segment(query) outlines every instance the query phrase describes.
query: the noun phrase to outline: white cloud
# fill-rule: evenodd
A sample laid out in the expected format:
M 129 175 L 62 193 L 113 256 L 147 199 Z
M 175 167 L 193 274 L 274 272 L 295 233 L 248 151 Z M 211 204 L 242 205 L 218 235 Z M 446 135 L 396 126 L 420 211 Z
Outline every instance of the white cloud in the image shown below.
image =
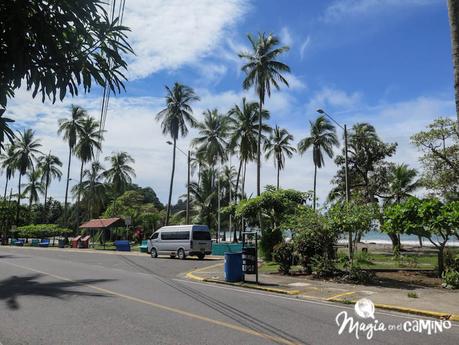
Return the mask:
M 337 89 L 332 87 L 324 87 L 319 91 L 314 94 L 307 104 L 306 109 L 310 112 L 315 112 L 318 108 L 322 108 L 332 110 L 343 111 L 347 111 L 355 107 L 360 104 L 362 99 L 362 95 L 360 92 L 356 92 L 348 93 L 342 90 Z
M 311 39 L 309 35 L 308 35 L 301 45 L 300 48 L 300 59 L 303 60 L 305 53 L 307 49 L 308 48 L 309 48 L 311 43 Z
M 376 14 L 374 15 L 381 14 L 381 11 L 393 9 L 398 9 L 406 7 L 416 7 L 434 4 L 441 4 L 442 0 L 335 0 L 327 7 L 323 16 L 321 19 L 325 22 L 332 22 L 349 19 L 350 16 L 354 17 L 359 16 L 359 17 Z
M 111 100 L 106 127 L 106 132 L 101 159 L 113 151 L 127 151 L 135 158 L 136 184 L 153 187 L 162 202 L 167 200 L 171 163 L 171 147 L 165 143 L 169 139 L 162 135 L 159 123 L 155 121 L 154 116 L 163 106 L 163 97 L 118 97 Z M 330 106 L 330 113 L 335 110 L 331 107 L 342 108 L 349 107 L 355 109 L 353 113 L 335 113 L 339 121 L 346 122 L 350 128 L 353 123 L 364 121 L 374 124 L 379 135 L 385 142 L 398 142 L 399 146 L 393 161 L 406 163 L 414 167 L 419 167 L 417 150 L 409 141 L 410 136 L 422 129 L 436 117 L 454 114 L 454 101 L 443 97 L 421 97 L 397 103 L 385 103 L 374 106 L 365 105 L 360 94 L 329 88 L 325 88 L 313 95 L 307 104 L 314 104 L 313 111 L 319 106 Z M 74 103 L 86 107 L 93 116 L 98 117 L 101 98 L 84 96 L 73 99 L 69 98 L 63 102 L 52 105 L 48 102 L 43 105 L 38 99 L 32 100 L 28 92 L 18 91 L 16 96 L 9 105 L 8 116 L 18 120 L 17 125 L 34 128 L 43 144 L 42 152 L 51 151 L 60 157 L 65 166 L 67 162 L 68 146 L 57 134 L 57 119 L 69 116 L 69 104 Z M 272 123 L 288 129 L 295 136 L 295 144 L 309 133 L 307 120 L 315 117 L 315 113 L 299 110 L 299 101 L 285 90 L 274 93 L 265 106 L 272 111 Z M 293 188 L 305 191 L 312 189 L 313 171 L 311 152 L 307 152 L 302 156 L 296 155 L 286 162 L 286 170 L 281 173 L 281 185 L 286 188 Z M 203 109 L 216 107 L 224 113 L 244 96 L 251 100 L 256 100 L 253 94 L 242 91 L 238 92 L 230 90 L 215 94 L 207 89 L 196 89 L 202 100 L 194 105 L 195 117 L 201 118 Z M 318 172 L 318 195 L 322 203 L 325 199 L 331 187 L 330 182 L 337 169 L 332 160 L 327 159 L 325 167 Z M 174 202 L 185 192 L 186 182 L 186 157 L 178 153 L 173 198 Z M 271 160 L 262 164 L 262 185 L 275 184 L 276 173 Z M 256 168 L 253 163 L 247 166 L 247 178 L 246 189 L 249 194 L 256 192 Z M 54 181 L 49 192 L 55 199 L 64 200 L 64 179 L 60 182 Z M 196 131 L 192 130 L 186 138 L 180 138 L 178 144 L 185 151 Z M 79 176 L 79 160 L 73 159 L 71 177 L 76 181 Z M 16 189 L 17 177 L 9 186 Z M 0 178 L 0 190 L 3 190 L 4 180 Z M 233 165 L 238 162 L 233 157 Z
M 283 27 L 280 32 L 280 41 L 281 45 L 286 45 L 290 47 L 290 49 L 293 43 L 293 39 L 288 27 Z
M 129 58 L 129 79 L 142 78 L 162 69 L 176 69 L 185 64 L 191 64 L 212 51 L 220 44 L 231 26 L 247 11 L 247 5 L 241 0 L 230 0 L 224 1 L 202 0 L 185 1 L 177 0 L 133 0 L 126 2 L 126 6 L 123 24 L 131 28 L 128 38 L 135 52 L 136 56 Z

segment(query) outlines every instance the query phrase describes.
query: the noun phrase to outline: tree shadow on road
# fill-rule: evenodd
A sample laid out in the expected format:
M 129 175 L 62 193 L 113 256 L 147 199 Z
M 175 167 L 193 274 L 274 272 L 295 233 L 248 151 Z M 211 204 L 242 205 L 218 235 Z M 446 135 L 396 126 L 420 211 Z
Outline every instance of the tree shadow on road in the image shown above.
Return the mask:
M 100 297 L 109 297 L 109 295 L 78 290 L 72 288 L 81 286 L 85 284 L 95 284 L 110 281 L 109 279 L 87 279 L 74 281 L 42 282 L 38 280 L 44 275 L 40 274 L 31 275 L 18 277 L 19 276 L 13 276 L 4 280 L 0 281 L 0 300 L 4 300 L 9 309 L 16 310 L 20 308 L 18 297 L 25 296 L 52 297 L 62 300 L 67 299 L 73 296 Z

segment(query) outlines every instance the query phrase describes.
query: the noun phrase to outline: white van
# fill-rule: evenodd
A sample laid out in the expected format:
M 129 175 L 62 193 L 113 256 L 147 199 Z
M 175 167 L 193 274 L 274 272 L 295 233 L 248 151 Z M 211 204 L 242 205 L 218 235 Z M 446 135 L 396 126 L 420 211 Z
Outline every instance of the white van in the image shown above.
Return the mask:
M 212 248 L 212 243 L 210 233 L 208 227 L 205 225 L 178 225 L 174 226 L 164 226 L 153 233 L 148 242 L 148 251 L 151 255 L 152 258 L 156 258 L 159 254 L 168 254 L 172 257 L 176 256 L 180 259 L 185 259 L 187 255 L 196 256 L 200 259 L 203 259 L 207 253 L 207 255 L 211 254 Z

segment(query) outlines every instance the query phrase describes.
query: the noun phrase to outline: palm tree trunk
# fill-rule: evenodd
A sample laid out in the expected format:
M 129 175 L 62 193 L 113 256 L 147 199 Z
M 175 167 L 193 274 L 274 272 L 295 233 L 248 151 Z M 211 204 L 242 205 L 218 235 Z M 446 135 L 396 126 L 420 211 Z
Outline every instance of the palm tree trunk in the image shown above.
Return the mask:
M 172 168 L 170 185 L 169 192 L 168 202 L 166 220 L 166 227 L 169 223 L 170 216 L 171 202 L 173 188 L 173 184 L 175 169 L 176 146 L 176 138 L 174 138 L 173 149 L 173 157 Z
M 68 217 L 67 213 L 68 203 L 68 197 L 69 179 L 70 170 L 72 154 L 72 150 L 73 149 L 69 148 L 69 155 L 67 173 L 66 186 L 65 195 L 64 208 L 64 212 L 65 224 L 68 225 Z
M 459 0 L 448 0 L 448 10 L 450 26 L 451 34 L 452 55 L 454 71 L 454 82 L 455 96 L 456 106 L 457 124 L 456 122 L 457 129 L 457 133 L 459 136 L 459 21 Z
M 83 172 L 84 162 L 83 160 L 81 161 L 80 176 L 79 184 L 77 187 L 77 195 L 76 214 L 76 228 L 77 230 L 80 222 L 80 202 L 81 198 L 80 189 L 82 184 Z
M 242 185 L 241 188 L 242 186 L 241 194 L 242 192 L 241 199 L 244 198 L 245 192 L 245 187 L 246 173 L 247 159 L 244 163 L 244 169 L 243 174 Z
M 279 181 L 280 171 L 280 167 L 278 163 L 277 170 L 277 190 L 279 190 Z
M 263 105 L 262 101 L 262 97 L 260 95 L 259 106 L 259 121 L 258 136 L 257 163 L 257 195 L 258 197 L 261 193 L 261 180 L 260 176 L 261 172 L 261 142 L 262 122 L 262 105 Z
M 318 165 L 314 164 L 314 178 L 313 195 L 313 209 L 315 212 L 316 208 L 316 191 L 317 173 L 317 166 Z
M 238 171 L 236 182 L 234 196 L 235 199 L 237 200 L 237 199 L 239 184 L 240 177 L 243 163 L 243 161 L 241 158 L 239 166 Z
M 9 180 L 8 176 L 6 179 L 6 182 L 4 192 L 4 200 L 6 200 L 7 189 Z
M 48 223 L 47 202 L 47 198 L 49 182 L 49 172 L 48 170 L 46 177 L 45 187 L 44 202 L 44 215 L 43 220 L 44 218 L 45 223 Z
M 18 225 L 19 221 L 20 202 L 21 196 L 21 183 L 22 175 L 20 171 L 19 173 L 18 191 L 17 207 L 16 208 L 16 225 Z

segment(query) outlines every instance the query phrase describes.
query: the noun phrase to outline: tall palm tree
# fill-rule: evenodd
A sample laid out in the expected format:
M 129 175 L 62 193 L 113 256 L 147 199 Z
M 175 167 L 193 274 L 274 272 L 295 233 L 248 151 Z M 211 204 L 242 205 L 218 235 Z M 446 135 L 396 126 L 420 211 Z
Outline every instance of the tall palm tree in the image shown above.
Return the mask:
M 105 197 L 107 188 L 103 181 L 105 177 L 105 171 L 103 167 L 100 162 L 94 161 L 91 165 L 89 169 L 85 169 L 83 173 L 83 179 L 82 183 L 73 187 L 72 192 L 76 194 L 80 193 L 84 202 L 87 206 L 89 213 L 89 218 L 92 219 L 95 215 L 100 213 L 105 202 Z
M 12 144 L 15 137 L 13 130 L 9 127 L 9 124 L 14 122 L 14 120 L 7 118 L 3 117 L 4 113 L 5 113 L 5 109 L 0 109 L 0 153 L 5 148 L 4 143 L 6 137 L 10 142 Z
M 248 38 L 251 44 L 252 51 L 239 53 L 239 57 L 246 60 L 246 64 L 242 66 L 242 71 L 246 73 L 246 77 L 243 82 L 243 88 L 247 90 L 254 85 L 259 99 L 259 110 L 262 112 L 266 94 L 270 98 L 272 87 L 279 89 L 279 83 L 283 83 L 287 86 L 289 85 L 287 81 L 281 73 L 290 72 L 289 66 L 277 60 L 280 55 L 289 50 L 288 46 L 278 47 L 279 43 L 279 39 L 275 36 L 271 34 L 259 33 L 257 39 L 249 33 Z M 258 139 L 257 152 L 257 195 L 261 194 L 261 183 L 260 179 L 261 161 L 262 122 L 262 117 L 259 117 Z
M 229 146 L 231 150 L 236 150 L 239 157 L 239 165 L 235 187 L 235 195 L 239 194 L 239 185 L 242 167 L 247 164 L 247 162 L 255 159 L 257 150 L 257 140 L 259 125 L 259 105 L 254 102 L 248 102 L 243 97 L 241 106 L 235 105 L 228 112 L 229 117 L 230 135 L 230 139 Z M 271 128 L 267 124 L 262 124 L 262 140 L 266 139 L 265 134 L 270 132 Z M 267 121 L 270 116 L 268 110 L 262 110 L 262 120 Z
M 455 99 L 456 103 L 457 127 L 457 132 L 459 136 L 459 0 L 448 0 L 448 8 L 451 37 L 452 52 L 454 71 L 454 79 Z
M 207 110 L 203 113 L 204 117 L 203 121 L 196 124 L 196 128 L 199 130 L 198 137 L 194 138 L 191 143 L 196 149 L 196 155 L 203 158 L 210 165 L 217 164 L 218 161 L 222 162 L 227 159 L 227 150 L 228 142 L 227 140 L 229 125 L 228 117 L 219 114 L 217 109 L 212 110 Z
M 290 143 L 293 141 L 293 136 L 285 129 L 280 128 L 276 125 L 270 137 L 266 142 L 264 148 L 266 155 L 266 159 L 269 159 L 272 155 L 274 158 L 274 164 L 277 169 L 277 189 L 279 189 L 279 180 L 280 170 L 283 170 L 285 165 L 285 156 L 291 158 L 296 150 Z
M 16 214 L 16 225 L 19 220 L 19 213 L 21 197 L 21 188 L 22 176 L 26 174 L 30 170 L 34 171 L 34 165 L 37 161 L 37 155 L 42 154 L 39 149 L 41 146 L 39 139 L 35 139 L 35 133 L 32 129 L 27 129 L 22 132 L 18 132 L 18 134 L 14 143 L 14 149 L 13 156 L 15 161 L 14 165 L 17 169 L 19 173 L 18 190 L 18 194 Z
M 49 185 L 50 185 L 52 180 L 57 178 L 60 181 L 62 174 L 60 167 L 62 167 L 62 163 L 57 156 L 53 155 L 49 151 L 49 154 L 45 156 L 41 156 L 38 160 L 38 168 L 41 173 L 41 177 L 44 184 L 45 191 L 44 192 L 44 212 L 45 216 L 44 218 L 46 221 L 47 209 L 47 198 Z
M 63 134 L 63 139 L 68 142 L 69 150 L 67 172 L 66 187 L 65 192 L 64 211 L 64 215 L 67 221 L 68 196 L 68 192 L 70 177 L 70 171 L 72 155 L 76 145 L 79 134 L 82 128 L 82 121 L 87 115 L 86 110 L 81 107 L 75 105 L 71 105 L 71 115 L 69 119 L 60 119 L 58 122 L 58 135 Z
M 191 207 L 194 214 L 193 222 L 195 223 L 208 225 L 209 229 L 215 229 L 217 222 L 217 192 L 214 186 L 214 182 L 216 174 L 216 170 L 212 167 L 206 167 L 200 171 L 201 177 L 199 183 L 193 181 L 190 185 L 190 195 Z
M 44 193 L 45 187 L 41 180 L 42 176 L 40 170 L 33 170 L 27 173 L 28 183 L 23 185 L 25 187 L 24 192 L 25 195 L 29 195 L 29 214 L 31 217 L 31 212 L 32 204 L 39 201 L 39 195 Z
M 188 126 L 194 126 L 196 122 L 192 114 L 191 103 L 199 100 L 199 98 L 190 87 L 180 84 L 176 82 L 172 89 L 166 86 L 166 107 L 156 115 L 156 120 L 161 122 L 162 131 L 164 135 L 170 135 L 173 141 L 173 153 L 171 179 L 170 183 L 166 221 L 166 226 L 169 223 L 173 185 L 175 169 L 176 146 L 176 142 L 179 136 L 185 137 L 188 132 Z
M 15 149 L 13 144 L 10 144 L 5 147 L 5 152 L 1 154 L 0 153 L 1 168 L 4 170 L 5 174 L 6 181 L 5 182 L 5 186 L 3 198 L 6 200 L 6 196 L 8 184 L 12 177 L 14 177 L 14 173 L 16 169 L 16 165 L 14 154 Z
M 325 116 L 321 115 L 313 122 L 309 120 L 310 126 L 310 136 L 303 139 L 298 143 L 298 151 L 302 154 L 310 148 L 312 147 L 313 152 L 314 174 L 314 186 L 313 205 L 314 211 L 316 208 L 316 193 L 317 169 L 324 166 L 324 157 L 323 152 L 325 152 L 329 158 L 333 158 L 333 146 L 338 146 L 339 144 L 335 127 Z
M 81 120 L 81 129 L 79 135 L 78 141 L 74 149 L 76 156 L 81 160 L 80 177 L 79 184 L 82 184 L 84 164 L 94 159 L 96 152 L 101 150 L 101 143 L 103 139 L 103 131 L 100 130 L 99 122 L 91 117 L 86 117 Z M 77 193 L 76 216 L 77 226 L 79 223 L 79 206 L 81 198 L 81 194 L 79 190 Z
M 120 195 L 125 191 L 128 184 L 132 183 L 132 178 L 135 177 L 135 172 L 133 168 L 129 165 L 135 163 L 135 160 L 126 152 L 120 152 L 116 153 L 112 153 L 112 156 L 106 157 L 105 160 L 110 162 L 111 166 L 109 169 L 104 172 L 104 176 L 113 187 L 116 196 Z
M 411 168 L 406 164 L 402 163 L 394 166 L 390 171 L 389 175 L 388 194 L 385 198 L 386 202 L 400 203 L 412 195 L 412 193 L 420 187 L 420 184 L 418 180 L 416 180 L 417 173 L 416 169 Z

